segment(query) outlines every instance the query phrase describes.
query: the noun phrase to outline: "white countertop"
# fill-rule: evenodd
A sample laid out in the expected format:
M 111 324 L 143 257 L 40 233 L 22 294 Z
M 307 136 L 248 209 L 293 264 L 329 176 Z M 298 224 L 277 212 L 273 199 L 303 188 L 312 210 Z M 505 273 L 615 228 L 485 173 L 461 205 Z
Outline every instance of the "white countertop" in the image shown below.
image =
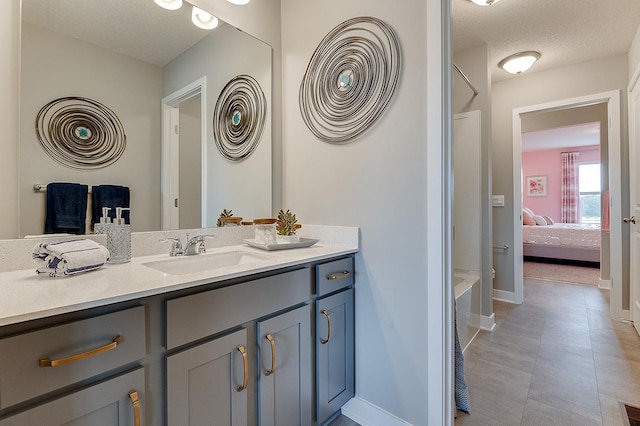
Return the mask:
M 323 240 L 311 247 L 286 250 L 266 251 L 244 245 L 234 245 L 211 249 L 198 256 L 208 256 L 216 253 L 241 250 L 251 253 L 267 254 L 269 259 L 233 266 L 180 275 L 170 275 L 142 265 L 147 262 L 170 259 L 168 254 L 134 257 L 129 263 L 119 264 L 109 264 L 101 269 L 73 276 L 52 278 L 43 274 L 39 275 L 32 269 L 0 273 L 0 326 L 131 300 L 230 279 L 321 260 L 357 252 L 358 244 L 336 245 L 323 244 Z

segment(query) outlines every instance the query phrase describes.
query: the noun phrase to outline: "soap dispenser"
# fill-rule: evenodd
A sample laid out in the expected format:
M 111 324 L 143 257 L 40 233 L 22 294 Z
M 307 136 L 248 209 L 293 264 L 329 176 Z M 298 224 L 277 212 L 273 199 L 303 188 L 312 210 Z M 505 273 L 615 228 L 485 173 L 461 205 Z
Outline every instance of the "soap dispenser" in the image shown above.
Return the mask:
M 109 216 L 109 211 L 112 209 L 108 207 L 102 207 L 102 216 L 99 223 L 94 223 L 94 232 L 97 234 L 106 234 L 108 228 L 111 224 L 111 219 Z
M 110 253 L 110 258 L 109 263 L 122 263 L 129 262 L 131 258 L 131 236 L 130 225 L 125 223 L 125 220 L 122 216 L 122 212 L 130 209 L 128 208 L 116 207 L 116 217 L 113 224 L 107 225 L 107 248 Z

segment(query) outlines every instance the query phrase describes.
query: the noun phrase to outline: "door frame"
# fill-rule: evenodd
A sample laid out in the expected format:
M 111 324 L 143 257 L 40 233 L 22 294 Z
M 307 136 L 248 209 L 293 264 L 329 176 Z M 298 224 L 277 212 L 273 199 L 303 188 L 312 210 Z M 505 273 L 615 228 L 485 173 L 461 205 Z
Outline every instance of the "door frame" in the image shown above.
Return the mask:
M 637 166 L 633 168 L 631 165 L 637 156 L 638 144 L 640 144 L 640 140 L 638 140 L 636 131 L 640 123 L 636 122 L 636 105 L 633 99 L 633 94 L 635 90 L 640 90 L 640 65 L 638 65 L 629 83 L 627 91 L 628 91 L 629 145 L 629 170 L 630 210 L 629 215 L 634 216 L 636 204 L 640 201 L 636 199 L 638 180 Z M 640 306 L 637 301 L 640 297 L 638 294 L 640 291 L 640 271 L 638 266 L 634 261 L 636 257 L 636 250 L 640 247 L 636 247 L 635 238 L 636 231 L 634 229 L 630 234 L 630 299 L 629 303 L 630 313 L 630 320 L 633 321 L 636 330 L 640 335 L 640 322 L 636 320 Z
M 161 216 L 162 230 L 179 229 L 179 223 L 178 208 L 173 200 L 179 199 L 179 135 L 173 129 L 179 115 L 179 105 L 184 102 L 200 94 L 201 120 L 201 193 L 202 206 L 201 217 L 201 227 L 205 227 L 206 213 L 206 205 L 207 183 L 206 179 L 207 151 L 207 114 L 206 75 L 162 98 L 161 106 Z
M 521 115 L 533 112 L 547 112 L 597 104 L 606 104 L 609 122 L 608 133 L 609 173 L 609 187 L 611 204 L 610 249 L 611 277 L 610 310 L 611 317 L 615 319 L 629 319 L 630 310 L 623 310 L 622 301 L 622 279 L 623 275 L 622 244 L 622 229 L 617 221 L 622 218 L 621 186 L 621 95 L 619 90 L 611 91 L 513 109 L 513 177 L 514 187 L 513 191 L 514 245 L 513 250 L 515 303 L 522 303 L 524 298 L 523 258 L 522 215 L 523 202 L 522 185 L 522 154 Z

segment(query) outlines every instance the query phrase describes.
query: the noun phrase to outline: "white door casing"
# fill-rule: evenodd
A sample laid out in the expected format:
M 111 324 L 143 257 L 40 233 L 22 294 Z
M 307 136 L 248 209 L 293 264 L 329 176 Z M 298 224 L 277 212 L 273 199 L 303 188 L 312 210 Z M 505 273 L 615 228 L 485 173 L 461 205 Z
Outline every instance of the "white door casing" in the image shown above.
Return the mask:
M 631 209 L 630 215 L 637 221 L 640 221 L 640 184 L 638 181 L 638 163 L 640 156 L 640 115 L 640 66 L 636 71 L 629 85 L 629 149 L 630 153 L 629 170 L 630 205 Z M 640 223 L 634 223 L 627 221 L 631 227 L 630 250 L 630 258 L 631 304 L 630 302 L 631 318 L 637 331 L 640 335 Z
M 161 152 L 162 156 L 161 165 L 161 198 L 162 212 L 161 221 L 163 230 L 178 229 L 179 220 L 177 206 L 175 200 L 179 200 L 179 149 L 178 145 L 179 139 L 179 104 L 200 94 L 201 104 L 201 151 L 202 155 L 201 172 L 202 227 L 206 217 L 206 208 L 205 195 L 207 190 L 206 169 L 207 112 L 206 103 L 207 99 L 206 92 L 206 75 L 197 80 L 163 98 L 161 107 L 162 111 Z
M 623 291 L 622 287 L 623 265 L 622 228 L 620 221 L 622 217 L 621 186 L 621 141 L 620 91 L 612 91 L 514 109 L 513 114 L 513 175 L 514 187 L 513 191 L 514 243 L 513 251 L 514 255 L 514 290 L 516 303 L 523 303 L 523 263 L 522 210 L 523 206 L 522 191 L 522 152 L 521 115 L 534 112 L 561 110 L 583 106 L 603 103 L 607 104 L 609 122 L 608 131 L 610 210 L 611 225 L 610 230 L 611 290 L 610 295 L 610 314 L 613 319 L 630 319 L 630 311 L 623 309 Z

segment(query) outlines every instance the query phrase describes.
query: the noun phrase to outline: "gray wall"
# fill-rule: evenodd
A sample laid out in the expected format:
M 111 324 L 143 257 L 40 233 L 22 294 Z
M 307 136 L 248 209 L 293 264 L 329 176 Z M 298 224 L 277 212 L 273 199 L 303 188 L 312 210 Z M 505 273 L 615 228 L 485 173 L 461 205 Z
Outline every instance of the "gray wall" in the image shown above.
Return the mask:
M 480 170 L 481 196 L 480 214 L 481 244 L 481 256 L 482 316 L 490 316 L 493 312 L 493 283 L 492 278 L 493 256 L 493 242 L 491 197 L 492 193 L 491 152 L 491 118 L 492 114 L 491 105 L 491 68 L 488 64 L 488 52 L 486 43 L 478 47 L 464 51 L 455 53 L 453 62 L 458 65 L 467 76 L 480 94 L 474 97 L 473 93 L 455 70 L 453 71 L 452 86 L 452 102 L 453 112 L 457 113 L 475 110 L 481 110 L 481 129 Z
M 632 78 L 637 69 L 640 65 L 640 26 L 639 26 L 631 46 L 629 52 L 629 77 Z
M 201 133 L 201 96 L 196 96 L 180 104 L 179 130 L 179 229 L 193 229 L 201 227 Z
M 22 23 L 22 38 L 20 164 L 20 235 L 43 233 L 46 199 L 45 192 L 35 193 L 32 188 L 34 183 L 65 182 L 76 182 L 90 185 L 111 184 L 128 186 L 131 191 L 131 226 L 134 231 L 160 230 L 160 102 L 162 90 L 162 70 L 158 67 L 30 24 Z M 127 137 L 126 149 L 119 160 L 104 168 L 88 170 L 76 170 L 61 165 L 46 154 L 37 139 L 34 123 L 39 109 L 52 100 L 68 96 L 79 96 L 96 100 L 111 109 L 120 119 Z
M 621 140 L 623 163 L 622 175 L 623 212 L 628 210 L 628 180 L 627 167 L 623 164 L 628 157 L 628 144 L 626 87 L 628 82 L 628 73 L 627 54 L 610 57 L 536 73 L 526 74 L 493 84 L 492 103 L 492 147 L 493 169 L 493 194 L 505 194 L 505 209 L 494 209 L 494 223 L 493 234 L 495 243 L 513 245 L 513 224 L 518 218 L 513 218 L 513 195 L 514 191 L 513 172 L 513 147 L 512 113 L 513 109 L 559 100 L 614 90 L 622 90 L 622 125 Z M 494 265 L 496 272 L 495 288 L 506 291 L 514 291 L 513 253 L 508 252 L 503 256 L 494 256 Z M 612 217 L 612 225 L 616 219 Z
M 261 217 L 270 217 L 272 209 L 271 151 L 271 126 L 272 108 L 270 103 L 267 109 L 263 137 L 253 153 L 242 161 L 234 162 L 225 159 L 220 153 L 213 138 L 212 118 L 216 103 L 223 88 L 232 78 L 240 74 L 250 75 L 258 81 L 267 99 L 272 99 L 271 82 L 271 49 L 268 45 L 229 25 L 221 25 L 217 29 L 163 68 L 164 85 L 163 94 L 166 96 L 206 75 L 207 140 L 206 145 L 206 226 L 214 226 L 220 213 L 224 209 L 233 210 L 235 216 L 240 216 L 250 220 Z

